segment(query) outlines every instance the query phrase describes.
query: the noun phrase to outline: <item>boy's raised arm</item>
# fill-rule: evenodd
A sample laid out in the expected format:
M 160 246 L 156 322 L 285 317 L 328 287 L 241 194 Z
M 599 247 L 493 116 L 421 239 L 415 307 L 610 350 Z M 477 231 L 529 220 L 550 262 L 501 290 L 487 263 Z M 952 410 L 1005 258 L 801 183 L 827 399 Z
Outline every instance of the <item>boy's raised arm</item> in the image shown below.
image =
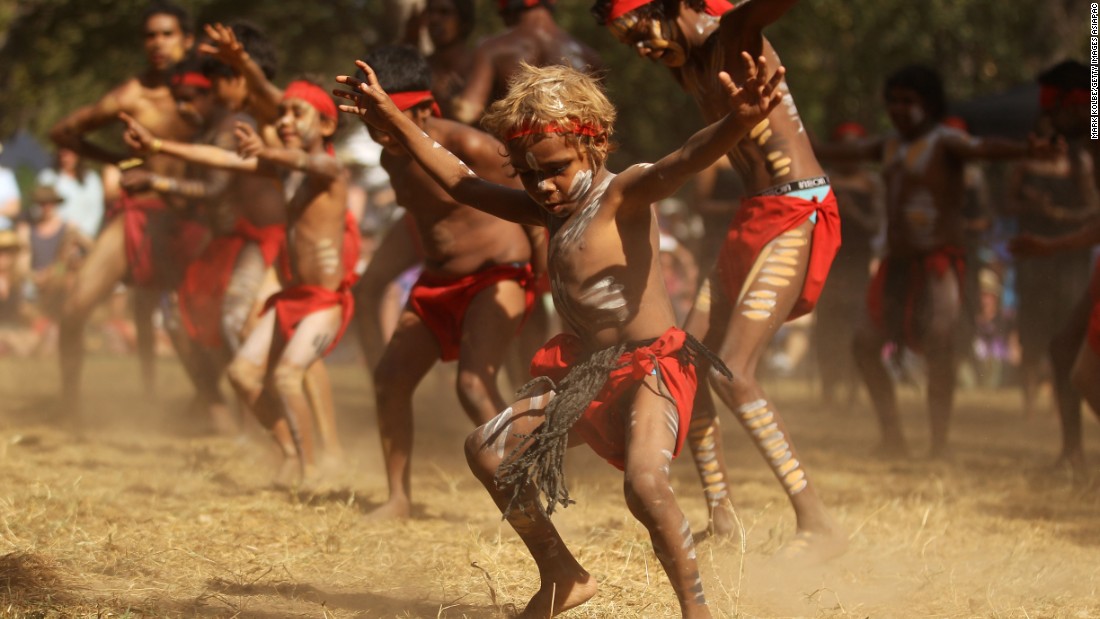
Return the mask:
M 118 117 L 128 126 L 123 136 L 127 144 L 136 152 L 142 154 L 165 154 L 198 165 L 243 172 L 262 172 L 256 158 L 243 158 L 236 153 L 214 145 L 186 143 L 169 140 L 161 140 L 130 116 L 121 112 Z
M 356 115 L 372 126 L 393 136 L 442 187 L 457 201 L 507 220 L 529 225 L 545 225 L 538 208 L 523 191 L 491 183 L 481 178 L 456 156 L 429 137 L 396 107 L 379 84 L 373 70 L 365 62 L 355 61 L 367 78 L 365 82 L 348 75 L 337 76 L 336 81 L 351 88 L 352 92 L 335 90 L 334 94 L 350 101 L 354 105 L 339 105 L 341 111 Z
M 748 76 L 741 88 L 733 83 L 728 73 L 720 72 L 719 78 L 729 95 L 729 112 L 726 116 L 696 133 L 681 147 L 650 166 L 635 166 L 620 175 L 623 204 L 635 204 L 646 207 L 653 202 L 672 195 L 682 184 L 726 154 L 757 124 L 763 120 L 783 99 L 778 87 L 786 71 L 780 66 L 769 78 L 764 56 L 755 61 L 746 53 L 742 53 Z
M 205 32 L 212 42 L 199 44 L 199 52 L 211 55 L 228 65 L 244 77 L 249 90 L 253 96 L 253 110 L 258 118 L 265 123 L 273 123 L 278 117 L 278 107 L 282 97 L 282 91 L 268 80 L 261 67 L 253 61 L 244 47 L 237 39 L 232 29 L 220 23 L 205 25 Z

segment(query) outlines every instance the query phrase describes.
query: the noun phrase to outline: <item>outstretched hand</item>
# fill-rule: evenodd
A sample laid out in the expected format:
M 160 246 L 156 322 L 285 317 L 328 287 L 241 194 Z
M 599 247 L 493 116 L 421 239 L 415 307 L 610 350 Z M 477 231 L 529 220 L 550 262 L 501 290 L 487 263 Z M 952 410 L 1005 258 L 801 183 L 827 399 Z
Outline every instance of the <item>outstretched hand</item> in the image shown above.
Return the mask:
M 740 87 L 734 83 L 729 73 L 723 71 L 718 74 L 719 80 L 729 94 L 730 110 L 729 114 L 743 119 L 752 125 L 764 120 L 779 104 L 783 96 L 778 87 L 785 75 L 785 68 L 781 65 L 769 77 L 766 59 L 761 55 L 755 62 L 750 54 L 743 51 L 741 55 L 746 65 L 746 78 Z
M 123 134 L 123 138 L 126 143 L 135 153 L 142 154 L 148 154 L 155 150 L 154 145 L 157 138 L 147 129 L 132 117 L 124 112 L 119 112 L 119 119 L 126 125 L 126 129 Z
M 264 141 L 251 125 L 244 122 L 238 121 L 235 126 L 234 133 L 238 141 L 237 154 L 244 159 L 249 159 L 257 156 L 265 147 Z
M 1059 137 L 1055 142 L 1048 138 L 1040 138 L 1033 134 L 1029 134 L 1028 139 L 1028 156 L 1033 158 L 1047 160 L 1055 159 L 1065 155 L 1068 151 L 1068 147 L 1063 137 Z
M 393 125 L 394 114 L 400 114 L 400 112 L 379 84 L 376 75 L 371 67 L 361 60 L 356 60 L 355 64 L 366 75 L 366 81 L 347 75 L 340 75 L 335 78 L 337 82 L 348 87 L 352 91 L 332 90 L 333 94 L 344 99 L 351 101 L 354 105 L 342 104 L 338 108 L 343 112 L 358 116 L 365 122 L 377 128 L 385 129 Z
M 232 29 L 220 23 L 204 25 L 204 30 L 211 43 L 201 43 L 198 47 L 199 53 L 211 55 L 228 65 L 238 68 L 248 56 L 243 45 L 239 41 Z

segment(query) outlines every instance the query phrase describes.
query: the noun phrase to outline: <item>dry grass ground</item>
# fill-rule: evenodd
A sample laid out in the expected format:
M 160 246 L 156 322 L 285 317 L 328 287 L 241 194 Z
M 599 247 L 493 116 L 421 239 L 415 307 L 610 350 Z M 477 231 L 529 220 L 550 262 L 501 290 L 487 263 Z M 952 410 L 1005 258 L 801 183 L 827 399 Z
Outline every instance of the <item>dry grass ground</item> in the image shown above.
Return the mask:
M 336 366 L 333 377 L 349 461 L 336 492 L 309 498 L 267 488 L 272 453 L 259 441 L 205 437 L 191 428 L 183 412 L 187 388 L 176 365 L 162 363 L 161 401 L 151 405 L 139 395 L 135 363 L 129 359 L 92 358 L 87 377 L 89 431 L 81 438 L 45 423 L 56 375 L 51 361 L 0 361 L 0 616 L 425 617 L 498 617 L 527 599 L 537 585 L 527 554 L 464 465 L 460 441 L 469 429 L 455 402 L 446 370 L 430 377 L 417 396 L 416 520 L 397 524 L 365 524 L 361 516 L 385 496 L 372 402 L 361 368 Z M 778 487 L 732 421 L 724 427 L 744 540 L 706 540 L 698 552 L 711 606 L 719 617 L 1100 617 L 1100 492 L 1095 485 L 1075 489 L 1064 475 L 1048 471 L 1057 445 L 1056 419 L 1022 420 L 1014 393 L 967 393 L 961 397 L 954 435 L 957 453 L 952 463 L 874 461 L 868 457 L 876 433 L 868 410 L 829 415 L 813 409 L 810 390 L 799 382 L 771 386 L 820 491 L 852 534 L 850 553 L 821 568 L 797 570 L 770 562 L 768 557 L 793 533 L 792 514 Z M 646 534 L 623 507 L 620 474 L 581 448 L 572 453 L 570 476 L 579 503 L 554 517 L 571 547 L 601 584 L 599 596 L 569 617 L 665 617 L 677 614 L 672 591 L 653 558 Z M 675 467 L 675 489 L 697 530 L 705 525 L 705 513 L 694 471 L 684 458 Z M 903 393 L 908 429 L 917 449 L 926 443 L 924 416 L 914 392 Z M 1100 434 L 1091 419 L 1087 422 L 1091 462 L 1100 463 Z

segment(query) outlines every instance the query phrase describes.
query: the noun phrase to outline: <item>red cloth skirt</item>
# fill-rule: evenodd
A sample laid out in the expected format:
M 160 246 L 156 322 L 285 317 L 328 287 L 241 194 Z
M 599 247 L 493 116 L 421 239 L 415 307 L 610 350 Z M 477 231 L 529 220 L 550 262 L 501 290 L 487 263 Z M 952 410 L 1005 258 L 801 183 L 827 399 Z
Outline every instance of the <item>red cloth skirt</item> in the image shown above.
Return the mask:
M 534 302 L 533 278 L 530 263 L 495 265 L 472 274 L 456 278 L 446 278 L 423 273 L 411 289 L 408 301 L 408 308 L 417 315 L 434 335 L 441 350 L 440 358 L 444 361 L 452 361 L 459 357 L 462 328 L 466 312 L 471 302 L 480 292 L 502 281 L 515 280 L 525 291 L 525 315 L 530 312 Z
M 233 232 L 213 238 L 200 256 L 189 265 L 178 290 L 181 321 L 190 338 L 209 348 L 220 348 L 223 344 L 221 322 L 224 311 L 224 298 L 241 249 L 251 241 L 259 246 L 266 266 L 271 265 L 285 242 L 285 225 L 277 224 L 259 227 L 242 218 L 237 220 Z
M 625 466 L 627 425 L 631 403 L 629 399 L 647 376 L 658 375 L 668 393 L 676 403 L 679 420 L 674 457 L 680 453 L 688 432 L 697 382 L 695 366 L 680 352 L 685 347 L 686 333 L 673 326 L 654 342 L 626 352 L 619 358 L 622 366 L 610 373 L 605 384 L 573 428 L 597 454 L 622 471 Z M 570 334 L 559 334 L 553 338 L 536 353 L 531 364 L 531 376 L 547 376 L 556 383 L 564 379 L 571 366 L 584 359 L 584 351 L 580 339 Z
M 1092 277 L 1090 284 L 1089 293 L 1092 304 L 1092 310 L 1088 327 L 1087 336 L 1087 341 L 1091 349 L 1095 354 L 1100 355 L 1100 258 L 1098 258 L 1094 266 Z
M 717 274 L 728 299 L 736 303 L 748 276 L 765 246 L 781 234 L 802 225 L 816 212 L 817 220 L 812 232 L 810 249 L 811 253 L 801 294 L 786 320 L 792 320 L 812 311 L 817 302 L 834 258 L 841 244 L 840 220 L 834 195 L 831 190 L 821 202 L 786 195 L 744 197 L 730 226 L 717 263 Z
M 202 250 L 209 233 L 206 226 L 172 209 L 159 197 L 134 198 L 124 192 L 111 210 L 110 217 L 119 216 L 123 217 L 125 251 L 129 270 L 129 283 L 135 286 L 171 289 L 178 285 L 188 265 Z
M 882 260 L 869 286 L 867 296 L 867 310 L 873 325 L 888 337 L 916 351 L 920 350 L 929 274 L 940 278 L 950 270 L 954 271 L 960 295 L 965 293 L 965 250 L 957 247 L 946 246 L 932 252 L 911 258 L 896 258 L 888 256 Z
M 342 310 L 340 326 L 336 335 L 324 352 L 326 356 L 339 342 L 351 321 L 354 309 L 354 301 L 348 285 L 343 282 L 337 290 L 311 285 L 297 285 L 286 288 L 268 298 L 264 305 L 264 312 L 273 308 L 276 313 L 276 323 L 285 341 L 289 342 L 301 321 L 310 314 L 336 306 L 340 306 Z

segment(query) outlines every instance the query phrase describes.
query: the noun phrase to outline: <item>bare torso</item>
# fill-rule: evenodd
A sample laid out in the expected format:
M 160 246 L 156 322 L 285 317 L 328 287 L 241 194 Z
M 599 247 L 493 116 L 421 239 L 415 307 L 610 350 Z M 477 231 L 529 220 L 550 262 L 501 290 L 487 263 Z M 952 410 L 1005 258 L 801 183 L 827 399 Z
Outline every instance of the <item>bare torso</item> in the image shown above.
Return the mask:
M 425 252 L 425 271 L 434 275 L 457 277 L 467 275 L 493 265 L 529 261 L 531 257 L 530 243 L 521 226 L 501 219 L 455 201 L 413 158 L 384 152 L 380 163 L 389 175 L 398 203 L 408 209 L 417 227 Z M 472 169 L 485 179 L 502 180 L 501 161 L 481 162 L 462 156 L 465 149 L 463 144 L 464 132 L 477 131 L 453 121 L 432 119 L 427 129 L 428 135 L 445 148 L 469 163 Z
M 564 322 L 581 338 L 587 348 L 592 351 L 621 343 L 658 337 L 675 323 L 675 315 L 664 286 L 659 261 L 659 234 L 655 213 L 612 216 L 602 211 L 604 193 L 615 176 L 605 169 L 601 171 L 587 195 L 568 218 L 547 217 L 551 235 L 549 250 L 549 272 L 555 305 Z
M 117 117 L 117 112 L 125 112 L 162 139 L 180 141 L 190 141 L 196 134 L 196 130 L 179 115 L 177 105 L 169 87 L 161 84 L 151 85 L 136 77 L 129 80 L 105 96 L 103 109 L 114 110 L 113 115 Z M 143 167 L 153 173 L 174 178 L 185 176 L 186 163 L 176 158 L 160 155 L 151 155 L 145 159 Z M 154 197 L 159 194 L 151 190 L 134 197 Z
M 743 179 L 749 196 L 783 183 L 821 176 L 823 172 L 815 156 L 797 109 L 784 81 L 781 86 L 784 93 L 783 103 L 749 133 L 728 155 L 730 162 Z M 707 39 L 704 45 L 691 51 L 685 66 L 673 70 L 674 75 L 684 89 L 695 99 L 708 123 L 715 122 L 729 112 L 728 104 L 729 98 L 718 79 L 719 71 L 727 71 L 736 83 L 741 84 L 745 78 L 745 67 L 740 55 L 741 50 L 764 56 L 772 68 L 780 66 L 782 61 L 766 38 L 761 37 L 762 50 L 743 50 L 740 40 L 723 44 L 723 33 L 719 28 Z M 730 28 L 724 20 L 720 28 Z
M 892 255 L 901 256 L 924 253 L 946 246 L 962 246 L 965 240 L 965 220 L 963 216 L 964 184 L 964 164 L 950 153 L 944 144 L 947 139 L 968 139 L 966 135 L 956 130 L 936 124 L 930 130 L 911 140 L 905 140 L 897 135 L 888 136 L 883 147 L 883 173 L 886 185 L 887 231 L 888 250 Z
M 321 286 L 330 289 L 338 288 L 345 275 L 342 250 L 345 228 L 345 216 L 347 193 L 347 179 L 343 177 L 330 181 L 318 178 L 312 178 L 301 172 L 293 172 L 284 177 L 284 186 L 287 193 L 287 245 L 291 268 L 297 284 Z
M 555 26 L 551 27 L 528 26 L 522 23 L 516 27 L 484 43 L 491 52 L 494 66 L 494 77 L 490 101 L 495 101 L 503 96 L 507 89 L 507 81 L 520 67 L 523 62 L 534 66 L 563 65 L 582 71 L 591 71 L 599 66 L 599 58 L 595 51 L 579 42 L 563 30 Z

